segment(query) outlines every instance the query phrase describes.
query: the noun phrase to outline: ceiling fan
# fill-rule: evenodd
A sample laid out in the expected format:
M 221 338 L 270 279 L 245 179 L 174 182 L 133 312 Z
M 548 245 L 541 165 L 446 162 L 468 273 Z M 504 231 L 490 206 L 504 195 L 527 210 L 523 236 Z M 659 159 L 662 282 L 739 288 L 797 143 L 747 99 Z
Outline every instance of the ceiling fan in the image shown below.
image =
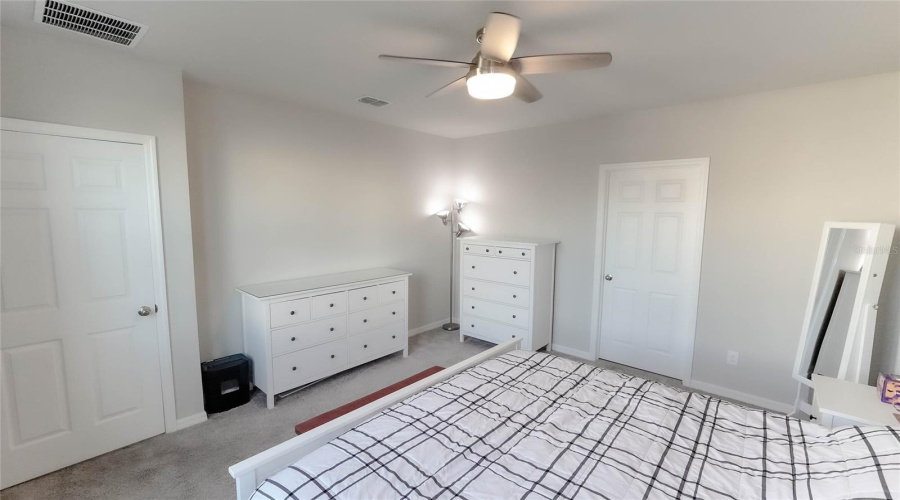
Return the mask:
M 427 65 L 468 69 L 467 74 L 427 95 L 433 97 L 448 93 L 465 85 L 470 96 L 479 99 L 498 99 L 513 95 L 529 104 L 541 99 L 542 95 L 523 75 L 552 73 L 606 67 L 611 63 L 612 57 L 611 53 L 577 53 L 529 56 L 512 58 L 519 39 L 521 22 L 517 16 L 494 11 L 488 16 L 485 26 L 476 32 L 476 41 L 481 45 L 481 49 L 470 62 L 388 55 L 379 55 L 381 59 Z

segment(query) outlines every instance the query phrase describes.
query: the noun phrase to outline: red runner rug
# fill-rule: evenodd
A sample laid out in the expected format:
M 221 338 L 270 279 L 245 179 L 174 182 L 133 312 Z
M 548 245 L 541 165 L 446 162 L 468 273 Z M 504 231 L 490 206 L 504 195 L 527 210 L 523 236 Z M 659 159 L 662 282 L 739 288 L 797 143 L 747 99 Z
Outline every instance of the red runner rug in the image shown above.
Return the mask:
M 376 400 L 414 383 L 438 372 L 444 369 L 442 366 L 434 366 L 421 372 L 349 403 L 300 423 L 295 426 L 295 430 L 296 434 L 300 435 Z

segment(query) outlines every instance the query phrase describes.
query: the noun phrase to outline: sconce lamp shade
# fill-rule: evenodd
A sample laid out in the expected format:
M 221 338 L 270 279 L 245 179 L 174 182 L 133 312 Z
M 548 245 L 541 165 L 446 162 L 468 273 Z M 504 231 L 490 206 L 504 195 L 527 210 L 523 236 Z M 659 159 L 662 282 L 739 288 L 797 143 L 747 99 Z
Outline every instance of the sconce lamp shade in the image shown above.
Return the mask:
M 451 212 L 448 210 L 444 210 L 433 214 L 436 216 L 441 219 L 442 223 L 446 226 L 448 224 Z
M 463 199 L 458 199 L 454 200 L 455 207 L 458 212 L 461 212 L 468 203 L 468 201 Z

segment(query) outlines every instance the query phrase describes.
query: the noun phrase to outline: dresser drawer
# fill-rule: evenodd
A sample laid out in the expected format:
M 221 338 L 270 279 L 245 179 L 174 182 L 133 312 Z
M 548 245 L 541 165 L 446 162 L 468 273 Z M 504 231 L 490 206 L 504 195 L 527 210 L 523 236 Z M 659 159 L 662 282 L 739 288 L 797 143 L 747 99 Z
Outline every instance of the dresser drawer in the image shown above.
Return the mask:
M 316 296 L 312 297 L 311 311 L 311 315 L 313 319 L 326 317 L 346 313 L 347 309 L 347 292 L 338 292 L 329 294 Z
M 404 319 L 406 314 L 406 301 L 400 301 L 393 303 L 362 311 L 351 313 L 348 316 L 348 333 L 352 335 L 371 330 L 392 322 Z
M 406 299 L 406 285 L 404 281 L 395 282 L 378 285 L 378 295 L 380 304 L 385 304 Z
M 342 315 L 272 331 L 272 355 L 275 356 L 346 337 L 346 316 Z
M 530 308 L 530 292 L 528 288 L 523 288 L 507 285 L 470 279 L 464 279 L 462 285 L 462 291 L 464 295 L 488 300 L 495 301 L 526 308 Z
M 478 255 L 492 255 L 491 247 L 486 245 L 470 244 L 464 244 L 462 248 L 463 248 L 463 253 L 468 253 Z
M 349 291 L 349 311 L 357 311 L 373 307 L 378 304 L 377 296 L 378 290 L 376 285 L 367 287 L 354 289 Z
M 529 328 L 529 310 L 521 308 L 499 304 L 469 297 L 464 297 L 462 304 L 462 313 L 509 324 L 521 328 Z
M 519 329 L 511 326 L 464 314 L 461 320 L 461 327 L 464 333 L 471 334 L 492 342 L 499 343 L 512 338 L 527 340 L 528 334 L 528 330 Z
M 270 304 L 270 320 L 271 328 L 277 328 L 283 326 L 304 322 L 310 319 L 310 300 L 307 298 L 274 303 Z
M 507 248 L 501 247 L 496 249 L 499 256 L 518 259 L 531 260 L 532 256 L 532 249 L 511 248 Z
M 284 392 L 332 371 L 340 369 L 348 364 L 347 338 L 335 341 L 279 356 L 273 359 L 274 393 Z
M 403 349 L 406 336 L 403 331 L 404 327 L 402 322 L 363 333 L 349 338 L 349 352 L 350 362 L 353 363 L 381 354 L 392 351 Z
M 471 255 L 464 255 L 462 269 L 464 277 L 488 280 L 522 286 L 530 286 L 530 277 L 531 263 L 527 261 Z

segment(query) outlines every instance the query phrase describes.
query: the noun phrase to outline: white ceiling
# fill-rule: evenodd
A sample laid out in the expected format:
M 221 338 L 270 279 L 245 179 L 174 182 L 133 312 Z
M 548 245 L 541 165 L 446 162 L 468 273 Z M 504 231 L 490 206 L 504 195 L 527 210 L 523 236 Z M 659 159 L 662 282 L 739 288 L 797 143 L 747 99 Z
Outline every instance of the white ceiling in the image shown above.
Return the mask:
M 321 2 L 272 2 L 250 1 L 214 2 L 109 2 L 85 1 L 76 3 L 150 26 L 134 55 L 180 66 L 188 78 L 300 102 L 352 116 L 454 138 L 528 127 L 610 113 L 650 108 L 900 70 L 900 2 Z M 405 65 L 377 60 L 380 53 L 470 61 L 478 47 L 473 37 L 488 13 L 497 9 L 522 17 L 523 33 L 516 55 L 594 51 L 613 52 L 613 64 L 606 69 L 529 77 L 545 96 L 533 105 L 511 99 L 488 102 L 469 99 L 464 90 L 446 97 L 426 99 L 425 94 L 462 75 L 465 70 Z M 0 11 L 3 24 L 23 25 L 80 43 L 107 44 L 33 23 L 33 1 L 1 2 Z M 365 94 L 392 102 L 390 106 L 374 108 L 355 102 Z

